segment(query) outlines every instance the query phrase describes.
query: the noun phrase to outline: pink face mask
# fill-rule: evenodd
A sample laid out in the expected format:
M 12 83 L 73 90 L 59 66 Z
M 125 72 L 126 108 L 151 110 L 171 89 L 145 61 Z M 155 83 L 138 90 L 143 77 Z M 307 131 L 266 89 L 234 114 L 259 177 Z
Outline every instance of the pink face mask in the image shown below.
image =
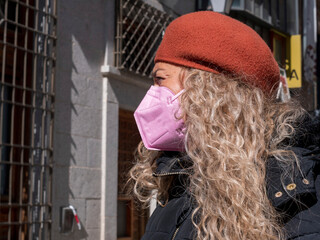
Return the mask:
M 185 128 L 183 119 L 178 120 L 179 114 L 179 102 L 178 97 L 185 91 L 183 90 L 174 95 L 169 88 L 163 87 L 151 86 L 135 112 L 134 115 L 142 140 L 146 148 L 150 150 L 173 151 L 184 151 L 184 137 Z

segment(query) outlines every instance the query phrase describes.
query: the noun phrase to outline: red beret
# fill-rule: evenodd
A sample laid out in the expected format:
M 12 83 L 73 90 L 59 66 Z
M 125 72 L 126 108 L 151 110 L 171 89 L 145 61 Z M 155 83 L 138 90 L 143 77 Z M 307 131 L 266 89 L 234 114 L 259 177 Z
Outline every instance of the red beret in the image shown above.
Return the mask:
M 260 36 L 252 29 L 246 25 L 230 17 L 211 11 L 202 11 L 188 14 L 181 16 L 170 23 L 166 30 L 162 41 L 157 51 L 155 58 L 155 62 L 164 62 L 198 69 L 216 73 L 221 73 L 230 74 L 234 76 L 241 77 L 243 81 L 258 87 L 262 89 L 265 93 L 270 93 L 277 88 L 280 78 L 278 65 L 273 56 L 268 46 Z

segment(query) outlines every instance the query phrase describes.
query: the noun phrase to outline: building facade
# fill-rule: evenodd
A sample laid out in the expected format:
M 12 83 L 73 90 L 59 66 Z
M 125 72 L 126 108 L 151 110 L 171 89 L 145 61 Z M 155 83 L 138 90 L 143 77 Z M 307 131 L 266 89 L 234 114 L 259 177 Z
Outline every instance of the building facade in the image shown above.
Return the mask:
M 269 45 L 280 67 L 284 69 L 291 95 L 299 98 L 304 107 L 313 114 L 319 107 L 319 89 L 316 60 L 317 56 L 316 2 L 312 0 L 244 0 L 223 1 L 207 0 L 100 0 L 93 1 L 75 0 L 2 0 L 0 4 L 0 203 L 0 240 L 52 239 L 133 240 L 140 239 L 151 210 L 145 209 L 133 198 L 125 194 L 127 174 L 134 161 L 133 152 L 140 139 L 132 114 L 153 82 L 150 76 L 153 65 L 153 58 L 167 25 L 175 18 L 186 13 L 202 10 L 218 11 L 240 20 L 254 29 Z M 77 214 L 79 225 L 74 217 L 73 207 Z

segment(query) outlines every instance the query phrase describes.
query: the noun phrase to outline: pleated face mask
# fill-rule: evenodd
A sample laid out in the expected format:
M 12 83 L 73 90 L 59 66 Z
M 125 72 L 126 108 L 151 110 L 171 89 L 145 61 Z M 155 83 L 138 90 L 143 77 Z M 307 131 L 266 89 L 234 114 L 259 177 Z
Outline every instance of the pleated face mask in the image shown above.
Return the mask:
M 178 97 L 185 91 L 181 90 L 178 94 L 174 95 L 171 90 L 165 87 L 151 86 L 135 112 L 134 115 L 141 137 L 145 147 L 150 150 L 173 151 L 184 151 L 184 147 L 185 127 L 183 119 L 177 119 L 179 116 L 179 110 L 180 106 Z

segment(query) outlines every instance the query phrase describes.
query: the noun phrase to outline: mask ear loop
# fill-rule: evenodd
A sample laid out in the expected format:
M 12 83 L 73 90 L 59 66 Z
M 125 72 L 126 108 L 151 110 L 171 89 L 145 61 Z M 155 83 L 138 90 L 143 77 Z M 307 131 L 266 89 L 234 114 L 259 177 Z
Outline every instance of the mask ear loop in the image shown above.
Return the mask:
M 182 90 L 173 97 L 172 96 L 171 103 L 175 100 L 182 94 L 185 92 L 185 89 Z

